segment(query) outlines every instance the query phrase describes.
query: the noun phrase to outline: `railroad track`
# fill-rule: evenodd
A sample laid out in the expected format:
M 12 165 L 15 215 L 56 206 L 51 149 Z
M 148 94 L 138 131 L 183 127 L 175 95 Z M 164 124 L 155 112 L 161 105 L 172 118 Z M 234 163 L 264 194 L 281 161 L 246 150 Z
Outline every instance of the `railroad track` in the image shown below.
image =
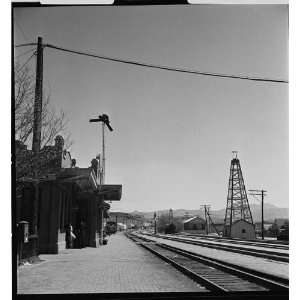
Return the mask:
M 126 233 L 127 237 L 173 266 L 205 288 L 204 292 L 212 292 L 224 295 L 233 292 L 259 292 L 264 293 L 273 292 L 277 292 L 283 295 L 288 295 L 288 288 L 289 280 L 283 278 L 265 273 L 218 260 L 210 258 L 161 243 L 155 242 L 143 236 L 137 235 L 133 233 Z
M 149 233 L 145 235 L 158 237 L 164 239 L 195 245 L 198 245 L 204 247 L 216 249 L 231 252 L 247 255 L 264 258 L 275 261 L 279 261 L 288 263 L 289 261 L 289 254 L 287 253 L 283 253 L 271 251 L 270 250 L 258 249 L 239 247 L 236 245 L 228 245 L 212 243 L 207 242 L 193 239 L 194 240 L 189 240 L 189 239 L 176 236 L 162 235 L 163 234 L 156 235 Z
M 251 246 L 267 248 L 285 250 L 289 250 L 289 245 L 287 244 L 272 243 L 272 241 L 249 241 L 241 240 L 230 238 L 218 237 L 214 237 L 201 234 L 181 233 L 179 233 L 174 235 L 178 236 L 196 238 L 214 241 L 222 243 L 228 243 L 242 245 L 247 245 Z

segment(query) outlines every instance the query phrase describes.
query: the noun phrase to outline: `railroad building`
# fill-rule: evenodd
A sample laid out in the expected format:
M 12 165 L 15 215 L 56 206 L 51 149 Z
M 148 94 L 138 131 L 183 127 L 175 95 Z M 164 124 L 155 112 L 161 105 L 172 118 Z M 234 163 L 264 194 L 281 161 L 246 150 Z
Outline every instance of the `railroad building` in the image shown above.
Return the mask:
M 250 240 L 254 240 L 256 237 L 255 233 L 255 229 L 254 225 L 247 221 L 242 219 L 241 219 L 232 223 L 231 230 L 231 238 L 236 238 Z M 229 226 L 225 226 L 225 236 L 227 236 L 226 234 L 226 230 L 229 230 Z
M 287 218 L 277 218 L 274 220 L 274 224 L 279 228 L 280 228 L 287 223 L 287 224 L 289 223 L 289 219 Z
M 196 216 L 193 217 L 183 221 L 183 230 L 186 232 L 199 233 L 203 233 L 204 235 L 206 228 L 206 222 L 203 218 Z
M 28 224 L 27 235 L 25 243 L 20 232 L 18 236 L 18 251 L 20 259 L 25 259 L 39 254 L 48 253 L 56 254 L 62 249 L 66 248 L 66 229 L 71 226 L 75 239 L 71 247 L 80 248 L 88 246 L 97 248 L 101 243 L 101 233 L 103 229 L 103 219 L 107 217 L 110 206 L 105 200 L 121 200 L 121 186 L 113 186 L 105 185 L 99 190 L 96 173 L 93 167 L 81 168 L 76 167 L 76 161 L 72 159 L 70 153 L 63 149 L 65 140 L 60 136 L 56 136 L 54 145 L 41 148 L 38 164 L 34 161 L 33 152 L 16 140 L 16 223 L 22 222 Z M 110 192 L 112 187 L 117 187 L 117 191 Z
M 268 233 L 270 229 L 273 225 L 273 223 L 268 221 L 264 221 L 264 234 L 267 235 L 268 235 Z M 261 235 L 261 228 L 262 230 L 261 222 L 255 222 L 255 228 L 256 234 Z

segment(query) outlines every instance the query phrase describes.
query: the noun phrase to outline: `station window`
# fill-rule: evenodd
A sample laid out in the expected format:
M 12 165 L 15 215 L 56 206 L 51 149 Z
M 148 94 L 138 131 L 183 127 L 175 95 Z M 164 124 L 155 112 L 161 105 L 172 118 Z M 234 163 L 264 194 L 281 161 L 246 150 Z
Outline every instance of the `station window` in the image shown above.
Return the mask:
M 242 233 L 246 233 L 246 230 L 244 229 L 242 229 Z

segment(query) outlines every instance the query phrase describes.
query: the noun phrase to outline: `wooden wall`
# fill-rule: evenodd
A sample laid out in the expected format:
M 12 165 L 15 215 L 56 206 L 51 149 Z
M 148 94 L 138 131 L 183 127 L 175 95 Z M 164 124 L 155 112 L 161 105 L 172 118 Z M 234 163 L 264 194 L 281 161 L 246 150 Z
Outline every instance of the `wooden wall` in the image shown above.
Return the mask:
M 39 221 L 38 225 L 39 239 L 39 253 L 58 253 L 59 245 L 63 240 L 66 225 L 70 223 L 71 219 L 72 197 L 72 187 L 67 185 L 63 187 L 55 182 L 42 183 L 40 188 L 39 211 Z
M 66 227 L 69 223 L 73 226 L 73 230 L 77 238 L 73 245 L 78 248 L 89 246 L 90 247 L 99 247 L 99 235 L 100 225 L 99 223 L 100 213 L 96 197 L 91 193 L 87 193 L 85 197 L 79 197 L 78 191 L 74 183 L 60 183 L 56 181 L 49 181 L 40 184 L 39 188 L 38 219 L 38 254 L 55 254 L 65 248 L 65 235 Z M 34 189 L 32 185 L 22 189 L 22 197 L 18 197 L 17 214 L 18 216 L 17 221 L 28 221 L 30 225 L 30 233 L 33 233 L 32 223 L 33 217 Z M 85 221 L 85 235 L 83 240 L 80 234 L 80 222 Z

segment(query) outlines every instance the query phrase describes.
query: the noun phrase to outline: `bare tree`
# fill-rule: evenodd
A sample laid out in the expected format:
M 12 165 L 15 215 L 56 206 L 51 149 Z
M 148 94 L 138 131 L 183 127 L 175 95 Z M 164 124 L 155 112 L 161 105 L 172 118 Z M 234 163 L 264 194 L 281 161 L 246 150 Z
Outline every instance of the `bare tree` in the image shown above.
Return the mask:
M 25 144 L 30 144 L 32 140 L 33 128 L 34 105 L 35 85 L 35 78 L 28 67 L 22 67 L 17 62 L 15 65 L 15 133 L 15 139 L 19 140 Z M 69 148 L 73 142 L 70 139 L 70 134 L 67 129 L 67 120 L 64 111 L 57 112 L 50 104 L 50 95 L 43 95 L 42 115 L 42 126 L 41 147 L 52 144 L 55 136 L 59 134 L 65 137 L 65 147 Z

